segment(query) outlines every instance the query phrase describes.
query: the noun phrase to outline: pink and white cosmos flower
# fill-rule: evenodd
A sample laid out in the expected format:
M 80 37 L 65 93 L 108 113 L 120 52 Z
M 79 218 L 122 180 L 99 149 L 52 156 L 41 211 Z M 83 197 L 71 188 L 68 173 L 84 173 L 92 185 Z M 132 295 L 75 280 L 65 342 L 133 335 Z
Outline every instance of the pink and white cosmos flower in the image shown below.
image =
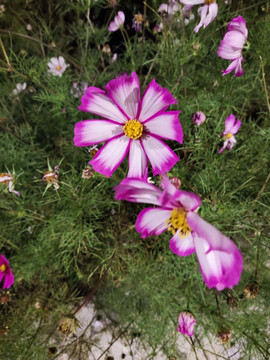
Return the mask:
M 162 3 L 159 8 L 158 11 L 158 12 L 162 13 L 163 12 L 167 13 L 169 16 L 173 16 L 176 12 L 180 10 L 180 7 L 178 2 L 174 0 L 168 0 L 168 4 Z
M 54 57 L 50 59 L 50 61 L 48 64 L 49 69 L 48 72 L 49 72 L 56 76 L 62 77 L 63 72 L 64 72 L 69 65 L 65 63 L 65 61 L 63 57 L 61 56 L 58 58 Z
M 14 276 L 11 270 L 11 268 L 9 264 L 9 262 L 4 255 L 0 255 L 0 283 L 4 277 L 5 278 L 4 280 L 3 289 L 9 288 L 13 285 L 14 281 Z
M 153 174 L 163 174 L 171 169 L 180 158 L 160 139 L 169 139 L 182 143 L 183 139 L 182 128 L 178 118 L 180 111 L 165 111 L 170 105 L 178 102 L 167 89 L 163 88 L 153 79 L 147 88 L 142 98 L 140 96 L 140 87 L 137 75 L 134 71 L 130 77 L 126 74 L 110 81 L 105 88 L 107 92 L 95 87 L 89 87 L 86 93 L 82 98 L 79 110 L 99 115 L 102 119 L 85 120 L 77 123 L 75 127 L 74 145 L 80 147 L 88 146 L 107 141 L 90 162 L 94 169 L 109 178 L 129 152 L 129 168 L 128 177 L 139 178 L 147 178 L 148 164 L 148 159 L 152 166 Z
M 170 247 L 172 251 L 179 256 L 187 256 L 195 252 L 198 260 L 203 278 L 208 288 L 214 287 L 220 291 L 226 288 L 231 288 L 239 283 L 243 267 L 243 261 L 241 253 L 233 241 L 223 234 L 212 225 L 203 220 L 195 211 L 200 206 L 201 202 L 200 198 L 193 193 L 177 189 L 169 180 L 166 176 L 163 176 L 162 185 L 165 191 L 163 191 L 141 179 L 124 179 L 119 185 L 114 188 L 116 194 L 114 199 L 142 203 L 150 203 L 158 206 L 144 209 L 139 214 L 137 218 L 135 227 L 138 232 L 141 233 L 143 238 L 154 235 L 159 235 L 166 230 L 172 231 L 173 236 L 170 241 Z
M 117 15 L 115 17 L 113 21 L 109 24 L 109 28 L 107 29 L 111 32 L 115 32 L 116 31 L 124 24 L 125 20 L 125 14 L 121 11 L 119 11 Z
M 201 19 L 199 23 L 193 30 L 197 33 L 201 27 L 205 28 L 216 18 L 218 11 L 218 5 L 217 5 L 215 0 L 180 0 L 181 4 L 192 6 L 202 4 L 206 4 L 198 9 L 199 16 L 200 14 Z
M 196 319 L 190 312 L 184 311 L 186 312 L 182 312 L 179 314 L 178 325 L 177 331 L 181 333 L 190 337 L 193 336 L 194 332 L 194 327 L 196 323 L 197 320 Z
M 223 39 L 220 43 L 217 53 L 221 58 L 231 60 L 231 64 L 229 65 L 227 69 L 222 71 L 223 75 L 226 75 L 235 69 L 235 77 L 239 77 L 243 75 L 243 71 L 241 63 L 242 63 L 244 59 L 242 55 L 242 50 L 247 40 L 248 32 L 245 19 L 240 15 L 236 18 L 233 18 L 231 22 L 228 27 L 228 31 L 225 35 Z
M 241 122 L 240 120 L 236 120 L 234 115 L 232 114 L 231 114 L 226 118 L 225 123 L 225 130 L 223 133 L 224 139 L 224 143 L 222 147 L 219 151 L 219 155 L 224 149 L 231 150 L 233 150 L 232 149 L 236 142 L 236 140 L 234 136 L 237 133 L 241 126 Z

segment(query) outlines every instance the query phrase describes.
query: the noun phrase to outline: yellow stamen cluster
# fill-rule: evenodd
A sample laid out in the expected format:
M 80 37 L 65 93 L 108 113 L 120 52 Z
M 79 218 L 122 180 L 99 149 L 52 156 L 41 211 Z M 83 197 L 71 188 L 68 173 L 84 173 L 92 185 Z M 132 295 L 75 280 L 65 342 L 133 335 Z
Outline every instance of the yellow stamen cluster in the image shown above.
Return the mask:
M 205 0 L 205 4 L 209 5 L 216 2 L 215 0 Z
M 48 171 L 46 171 L 44 175 L 44 177 L 46 181 L 46 182 L 50 183 L 54 183 L 57 182 L 57 177 L 55 176 L 56 174 L 52 172 Z
M 56 69 L 59 70 L 61 70 L 61 66 L 59 64 Z
M 187 212 L 185 209 L 181 208 L 176 208 L 172 210 L 170 218 L 167 221 L 168 230 L 172 232 L 173 236 L 179 229 L 179 234 L 181 238 L 185 238 L 186 236 L 190 235 L 191 231 L 191 227 L 188 224 L 186 218 Z
M 12 180 L 13 180 L 13 178 L 12 174 L 8 173 L 0 173 L 0 178 L 5 177 L 9 177 L 10 179 L 10 180 L 7 180 L 1 181 L 1 183 L 6 184 L 8 184 L 11 179 Z
M 137 139 L 141 137 L 143 132 L 143 125 L 136 119 L 129 119 L 125 124 L 123 128 L 125 135 L 132 139 Z
M 4 264 L 3 263 L 0 267 L 0 271 L 3 272 L 7 271 L 6 270 L 6 265 Z
M 232 134 L 231 133 L 227 133 L 225 136 L 226 139 L 230 139 L 232 136 Z
M 143 18 L 142 14 L 138 13 L 140 14 L 137 14 L 134 16 L 136 24 L 141 24 L 143 22 Z

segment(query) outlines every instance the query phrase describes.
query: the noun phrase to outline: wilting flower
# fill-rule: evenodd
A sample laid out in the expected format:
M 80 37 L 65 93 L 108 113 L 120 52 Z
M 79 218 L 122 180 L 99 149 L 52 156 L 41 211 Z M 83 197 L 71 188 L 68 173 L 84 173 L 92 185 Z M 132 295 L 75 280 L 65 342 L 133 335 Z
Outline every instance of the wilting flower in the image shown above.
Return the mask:
M 119 11 L 117 15 L 116 15 L 114 19 L 110 24 L 108 29 L 110 32 L 114 32 L 116 31 L 124 24 L 125 20 L 125 14 L 121 11 Z
M 220 331 L 217 335 L 218 338 L 221 343 L 224 344 L 226 343 L 231 339 L 232 333 L 231 329 L 224 329 Z
M 45 172 L 45 173 L 42 180 L 47 182 L 47 188 L 46 186 L 45 193 L 49 187 L 53 186 L 55 191 L 59 189 L 58 179 L 59 175 L 59 165 L 57 165 L 54 167 L 54 171 L 52 170 L 50 166 L 49 165 L 49 170 Z
M 181 0 L 179 1 L 185 5 L 187 5 L 194 6 L 192 5 L 206 4 L 198 9 L 199 16 L 200 14 L 201 19 L 199 23 L 193 30 L 197 33 L 201 27 L 205 28 L 214 20 L 217 15 L 218 11 L 218 5 L 217 5 L 215 0 Z
M 153 33 L 156 34 L 162 31 L 163 29 L 163 23 L 159 23 L 161 24 L 156 24 L 153 29 Z
M 166 13 L 170 16 L 174 15 L 178 10 L 179 12 L 180 7 L 178 2 L 174 0 L 169 0 L 168 3 L 169 4 L 162 3 L 159 8 L 158 11 L 158 12 L 162 13 Z
M 99 150 L 98 145 L 92 145 L 94 146 L 90 147 L 89 151 L 90 155 L 92 158 L 97 154 L 98 150 Z
M 243 262 L 241 253 L 233 241 L 224 235 L 212 225 L 203 220 L 196 212 L 195 210 L 199 208 L 201 201 L 199 197 L 193 193 L 176 189 L 166 176 L 163 176 L 162 183 L 163 191 L 141 179 L 124 179 L 119 185 L 114 188 L 115 192 L 115 197 L 118 201 L 123 199 L 128 201 L 142 203 L 151 203 L 158 206 L 145 209 L 141 211 L 137 218 L 135 227 L 138 232 L 141 233 L 143 238 L 153 235 L 159 235 L 166 230 L 172 232 L 173 236 L 170 241 L 170 247 L 172 251 L 179 256 L 187 256 L 195 252 L 198 260 L 203 278 L 209 288 L 215 287 L 219 292 L 225 288 L 231 288 L 239 282 L 243 266 Z
M 80 84 L 79 84 L 76 82 L 74 82 L 70 90 L 70 94 L 77 98 L 81 97 L 86 91 L 88 86 L 88 84 L 87 82 L 83 82 Z
M 12 95 L 17 95 L 26 89 L 27 85 L 25 81 L 24 83 L 20 84 L 22 83 L 17 83 L 15 88 L 12 92 Z
M 75 318 L 67 317 L 63 319 L 62 319 L 60 323 L 58 324 L 57 331 L 67 336 L 72 334 L 75 332 L 77 323 Z
M 61 77 L 63 73 L 69 65 L 65 63 L 65 61 L 63 57 L 61 56 L 58 58 L 54 58 L 56 57 L 51 58 L 49 63 L 48 64 L 49 69 L 48 71 L 54 75 Z
M 198 111 L 192 115 L 192 120 L 194 124 L 198 126 L 202 125 L 205 121 L 206 120 L 206 116 L 202 111 Z
M 0 283 L 4 277 L 5 278 L 4 280 L 3 289 L 9 288 L 13 285 L 14 281 L 14 276 L 11 270 L 11 268 L 9 264 L 9 262 L 4 255 L 0 255 Z
M 14 179 L 14 175 L 10 173 L 0 173 L 0 183 L 2 183 L 8 185 L 9 192 L 16 194 L 16 195 L 20 196 L 20 192 L 14 190 L 14 183 L 13 185 Z
M 227 68 L 227 69 L 222 71 L 223 75 L 227 74 L 234 70 L 235 70 L 235 77 L 239 77 L 243 75 L 243 71 L 241 63 L 242 63 L 244 59 L 242 55 L 242 50 L 247 40 L 248 32 L 245 19 L 240 15 L 236 18 L 233 18 L 228 27 L 228 31 L 225 35 L 223 39 L 220 43 L 217 53 L 221 58 L 231 60 L 231 64 Z
M 196 323 L 197 320 L 196 319 L 190 312 L 182 312 L 179 314 L 178 325 L 179 323 L 177 331 L 179 332 L 190 337 L 193 336 L 194 332 L 194 327 Z
M 92 166 L 88 165 L 90 166 L 86 166 L 82 171 L 82 178 L 87 179 L 89 179 L 93 177 L 95 173 L 95 171 Z
M 76 124 L 74 142 L 75 146 L 83 147 L 107 141 L 90 162 L 94 169 L 109 178 L 129 152 L 129 168 L 128 177 L 147 177 L 148 159 L 151 163 L 154 175 L 163 174 L 171 169 L 179 159 L 176 154 L 160 139 L 170 139 L 182 143 L 183 135 L 182 128 L 178 118 L 180 111 L 165 111 L 169 105 L 178 103 L 168 90 L 159 86 L 153 78 L 141 100 L 139 83 L 137 75 L 134 71 L 130 77 L 126 74 L 110 81 L 105 88 L 107 92 L 95 87 L 89 87 L 86 94 L 81 99 L 82 103 L 78 109 L 82 111 L 86 111 L 101 116 L 101 119 L 84 120 Z
M 256 282 L 251 282 L 245 287 L 244 292 L 245 298 L 250 299 L 248 298 L 252 298 L 254 299 L 259 294 L 260 290 L 259 284 Z
M 178 189 L 181 187 L 181 180 L 177 177 L 173 176 L 175 177 L 173 177 L 169 179 L 172 184 Z
M 224 143 L 221 149 L 219 151 L 219 155 L 224 149 L 231 150 L 233 150 L 232 149 L 236 142 L 236 140 L 234 136 L 238 131 L 241 125 L 241 121 L 240 120 L 236 120 L 234 115 L 232 114 L 231 114 L 226 118 L 225 123 L 225 130 L 223 133 L 224 139 Z
M 136 32 L 138 32 L 142 30 L 142 26 L 144 19 L 143 20 L 143 15 L 139 13 L 134 15 L 132 28 L 134 28 Z

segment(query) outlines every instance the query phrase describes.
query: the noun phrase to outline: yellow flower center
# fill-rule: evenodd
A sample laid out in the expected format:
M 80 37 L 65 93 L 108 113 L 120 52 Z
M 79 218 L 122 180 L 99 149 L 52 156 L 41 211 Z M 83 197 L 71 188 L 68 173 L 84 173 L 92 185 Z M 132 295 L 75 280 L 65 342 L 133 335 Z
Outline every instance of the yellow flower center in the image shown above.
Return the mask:
M 57 68 L 57 70 L 61 70 L 61 66 L 58 65 Z
M 230 139 L 232 136 L 232 134 L 230 133 L 226 134 L 225 137 L 226 139 Z
M 216 2 L 215 0 L 205 0 L 205 4 L 209 5 Z
M 186 236 L 190 235 L 192 229 L 191 228 L 188 224 L 186 219 L 187 211 L 183 208 L 176 208 L 172 210 L 170 218 L 167 221 L 168 230 L 172 232 L 173 236 L 179 229 L 179 234 L 181 238 L 185 238 Z
M 137 14 L 133 17 L 135 17 L 135 21 L 137 24 L 141 24 L 143 22 L 143 18 L 142 14 Z
M 129 119 L 125 124 L 123 128 L 125 135 L 131 138 L 132 139 L 136 139 L 140 138 L 143 132 L 143 125 L 136 119 Z
M 0 271 L 3 272 L 6 270 L 6 265 L 4 264 L 3 263 L 0 267 Z

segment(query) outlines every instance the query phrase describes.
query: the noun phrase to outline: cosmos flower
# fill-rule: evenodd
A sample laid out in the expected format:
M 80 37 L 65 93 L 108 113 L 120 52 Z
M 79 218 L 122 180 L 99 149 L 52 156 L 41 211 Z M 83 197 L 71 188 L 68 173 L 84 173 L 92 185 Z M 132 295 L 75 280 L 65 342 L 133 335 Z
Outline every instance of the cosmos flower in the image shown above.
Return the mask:
M 197 33 L 201 27 L 205 28 L 214 20 L 217 15 L 218 11 L 218 5 L 217 5 L 215 0 L 180 0 L 181 3 L 185 5 L 194 6 L 194 5 L 205 4 L 198 9 L 199 16 L 200 14 L 201 19 L 199 23 L 193 30 Z
M 0 283 L 4 277 L 5 278 L 4 280 L 3 289 L 9 288 L 13 285 L 14 281 L 14 276 L 11 270 L 11 268 L 9 264 L 9 262 L 4 255 L 0 255 Z
M 141 233 L 143 238 L 154 235 L 159 235 L 166 230 L 172 232 L 173 236 L 170 241 L 170 249 L 179 256 L 187 256 L 195 252 L 198 260 L 203 278 L 208 288 L 214 287 L 220 291 L 226 288 L 231 288 L 238 284 L 242 272 L 243 262 L 241 253 L 233 241 L 223 234 L 212 225 L 203 220 L 196 212 L 201 204 L 200 198 L 193 193 L 185 191 L 179 190 L 172 184 L 166 176 L 163 176 L 162 183 L 163 191 L 141 179 L 124 179 L 119 185 L 114 188 L 115 192 L 115 199 L 141 203 L 151 203 L 157 206 L 144 209 L 139 214 L 137 218 L 135 227 L 138 232 Z
M 178 325 L 179 323 L 177 331 L 179 332 L 190 337 L 193 336 L 194 332 L 194 327 L 196 323 L 197 320 L 196 319 L 190 312 L 182 312 L 179 314 Z
M 109 24 L 109 28 L 107 29 L 111 32 L 115 32 L 116 31 L 124 24 L 125 20 L 125 14 L 121 11 L 119 11 L 117 15 L 115 17 L 113 21 Z
M 77 98 L 81 97 L 86 91 L 88 86 L 88 84 L 87 82 L 83 82 L 79 84 L 76 82 L 74 82 L 70 90 L 70 94 Z
M 171 169 L 179 159 L 176 154 L 160 139 L 169 139 L 182 143 L 183 137 L 182 128 L 178 118 L 179 111 L 166 111 L 169 105 L 178 103 L 168 90 L 158 85 L 154 79 L 150 82 L 141 100 L 139 81 L 134 71 L 130 77 L 126 74 L 110 81 L 105 88 L 107 92 L 95 87 L 89 87 L 86 93 L 82 98 L 79 110 L 89 112 L 101 116 L 101 119 L 84 120 L 75 125 L 74 145 L 80 147 L 89 146 L 106 141 L 93 159 L 89 162 L 97 172 L 110 177 L 129 152 L 129 168 L 128 177 L 147 178 L 148 159 L 152 166 L 153 174 L 163 174 Z
M 143 15 L 139 13 L 134 15 L 132 28 L 134 28 L 136 32 L 138 32 L 142 30 L 142 26 L 144 19 L 143 20 Z
M 234 136 L 238 131 L 241 126 L 241 122 L 240 120 L 236 120 L 234 115 L 232 114 L 231 114 L 226 118 L 225 123 L 225 130 L 223 133 L 224 139 L 224 143 L 222 147 L 219 151 L 219 155 L 224 149 L 231 150 L 233 150 L 232 149 L 236 142 L 236 140 Z
M 223 75 L 226 75 L 235 69 L 235 77 L 239 77 L 243 75 L 243 71 L 241 63 L 242 63 L 244 59 L 242 55 L 242 50 L 247 40 L 248 32 L 245 19 L 240 15 L 236 18 L 233 18 L 228 27 L 228 30 L 223 39 L 220 43 L 217 53 L 221 58 L 231 60 L 231 64 L 227 68 L 227 69 L 222 71 Z
M 25 81 L 24 83 L 17 83 L 15 88 L 12 92 L 12 95 L 17 95 L 19 94 L 26 89 L 27 85 Z
M 9 192 L 13 193 L 18 196 L 20 196 L 20 192 L 14 190 L 14 186 L 13 181 L 14 183 L 14 178 L 13 174 L 9 173 L 0 173 L 0 183 L 2 183 L 8 185 Z
M 195 125 L 199 126 L 203 124 L 205 122 L 206 118 L 205 114 L 201 111 L 198 111 L 192 115 L 192 120 Z
M 162 3 L 159 8 L 158 11 L 158 12 L 162 13 L 164 12 L 168 14 L 170 16 L 174 15 L 178 10 L 179 12 L 180 7 L 178 2 L 174 0 L 169 0 L 168 3 L 169 4 Z
M 53 186 L 55 191 L 59 189 L 58 177 L 59 179 L 59 165 L 56 165 L 54 168 L 54 172 L 52 169 L 48 163 L 49 170 L 44 174 L 42 181 L 46 181 L 47 185 L 45 192 L 46 192 L 49 187 Z
M 47 71 L 53 74 L 53 75 L 61 77 L 64 72 L 69 65 L 65 63 L 65 61 L 63 57 L 61 56 L 58 58 L 54 58 L 56 57 L 51 58 L 49 63 L 48 64 L 49 70 Z

